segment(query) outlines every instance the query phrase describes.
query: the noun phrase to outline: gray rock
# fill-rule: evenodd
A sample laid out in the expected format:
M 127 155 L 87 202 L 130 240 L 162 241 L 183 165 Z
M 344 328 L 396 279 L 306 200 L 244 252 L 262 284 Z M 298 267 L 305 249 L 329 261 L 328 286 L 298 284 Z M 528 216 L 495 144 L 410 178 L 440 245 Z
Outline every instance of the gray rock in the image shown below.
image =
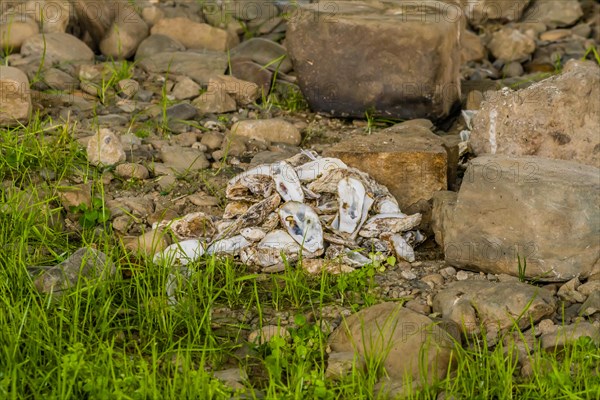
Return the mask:
M 446 219 L 435 223 L 442 231 L 446 262 L 456 267 L 497 274 L 503 273 L 518 276 L 517 256 L 526 261 L 525 277 L 546 281 L 565 281 L 578 276 L 584 278 L 588 276 L 600 255 L 600 245 L 597 239 L 600 234 L 600 198 L 596 195 L 600 189 L 598 168 L 572 162 L 532 157 L 480 156 L 472 160 L 468 167 L 454 208 L 436 213 L 434 217 Z
M 165 166 L 174 170 L 179 173 L 187 171 L 194 171 L 207 168 L 211 165 L 206 158 L 204 152 L 191 148 L 186 148 L 171 146 L 164 146 L 160 151 L 160 156 Z
M 191 99 L 196 97 L 200 94 L 201 86 L 188 77 L 183 77 L 177 81 L 172 90 L 171 93 L 173 97 L 178 100 L 182 100 Z
M 33 35 L 24 41 L 21 48 L 21 55 L 29 57 L 44 58 L 44 65 L 51 65 L 55 63 L 65 63 L 88 62 L 94 60 L 94 53 L 84 42 L 69 34 L 56 32 L 57 33 L 39 34 Z
M 443 15 L 444 4 L 440 2 L 379 4 L 379 8 L 365 2 L 355 1 L 335 1 L 327 3 L 327 8 L 321 3 L 301 4 L 290 20 L 286 38 L 287 47 L 302 91 L 312 109 L 338 116 L 364 117 L 365 113 L 403 119 L 424 118 L 436 119 L 446 116 L 459 98 L 460 37 L 463 24 L 460 15 L 452 19 Z
M 451 216 L 456 204 L 458 193 L 451 191 L 446 191 L 440 190 L 433 194 L 433 202 L 431 222 L 431 226 L 434 233 L 436 243 L 442 247 L 444 247 L 444 234 L 447 229 L 450 229 L 444 225 L 451 221 Z
M 53 267 L 47 269 L 39 276 L 35 278 L 34 283 L 35 287 L 42 293 L 48 293 L 59 294 L 63 291 L 77 286 L 79 282 L 86 283 L 106 279 L 115 272 L 115 267 L 111 260 L 103 253 L 91 247 L 78 249 L 69 258 Z M 36 269 L 36 267 L 30 267 L 30 269 Z
M 248 376 L 246 372 L 242 369 L 238 368 L 231 368 L 231 369 L 216 371 L 213 374 L 215 378 L 221 381 L 226 385 L 233 389 L 241 389 L 245 388 L 244 382 L 248 381 Z
M 487 46 L 491 53 L 495 58 L 503 60 L 507 62 L 514 61 L 524 61 L 536 50 L 535 41 L 530 37 L 513 28 L 508 27 L 504 27 L 493 33 L 490 41 Z
M 543 334 L 541 337 L 541 348 L 548 350 L 553 350 L 560 349 L 566 346 L 571 345 L 579 339 L 583 337 L 589 337 L 596 346 L 600 346 L 600 330 L 589 322 L 578 322 L 573 325 L 559 326 L 554 332 Z
M 223 74 L 227 67 L 227 58 L 225 53 L 206 50 L 202 52 L 165 52 L 152 55 L 143 59 L 139 63 L 140 67 L 149 72 L 164 74 L 169 73 L 187 76 L 196 82 L 201 85 L 206 85 L 210 79 Z
M 275 325 L 267 325 L 259 329 L 251 332 L 248 337 L 248 342 L 256 344 L 262 344 L 270 342 L 274 337 L 280 337 L 287 340 L 291 340 L 291 335 L 288 330 L 284 327 Z
M 523 16 L 523 21 L 542 21 L 548 28 L 552 29 L 570 26 L 576 23 L 583 14 L 580 2 L 577 0 L 534 0 L 529 11 Z
M 19 52 L 24 41 L 33 36 L 39 33 L 39 28 L 37 23 L 33 20 L 23 15 L 12 15 L 14 16 L 3 14 L 5 15 L 1 15 L 0 26 L 0 49 L 9 49 L 9 52 Z
M 468 279 L 469 278 L 469 274 L 465 271 L 461 271 L 463 270 L 459 271 L 458 271 L 456 275 L 456 279 L 459 281 L 464 281 Z
M 107 57 L 124 59 L 133 56 L 138 46 L 149 35 L 148 26 L 134 8 L 127 0 L 115 0 L 108 2 L 98 2 L 94 0 L 75 0 L 74 9 L 81 29 L 91 37 L 94 45 Z
M 245 120 L 237 122 L 231 127 L 231 134 L 240 136 L 255 140 L 269 143 L 271 142 L 284 143 L 292 145 L 299 145 L 301 141 L 301 135 L 298 129 L 292 124 L 282 119 L 276 118 L 275 119 L 253 120 Z
M 205 49 L 219 51 L 226 51 L 234 47 L 239 41 L 237 37 L 226 30 L 213 27 L 208 24 L 195 22 L 185 17 L 177 17 L 175 18 L 164 18 L 158 21 L 151 29 L 151 34 L 161 34 L 172 38 L 183 44 L 186 48 L 193 49 Z
M 118 93 L 124 98 L 131 99 L 135 97 L 138 92 L 140 88 L 139 82 L 133 79 L 121 79 L 117 84 Z
M 31 99 L 31 94 L 29 88 L 29 81 L 25 73 L 18 69 L 13 67 L 4 66 L 0 66 L 0 126 L 11 126 L 28 121 L 32 106 Z
M 245 143 L 247 139 L 239 136 L 230 134 L 226 136 L 224 140 L 222 141 L 221 148 L 228 156 L 239 157 L 246 151 L 246 145 Z
M 423 370 L 427 371 L 427 381 L 445 377 L 453 354 L 454 343 L 450 335 L 428 317 L 402 307 L 395 303 L 382 303 L 362 310 L 345 319 L 329 338 L 329 344 L 334 352 L 353 352 L 364 358 L 373 362 L 377 361 L 381 362 L 389 377 L 397 381 L 401 381 L 409 376 L 416 380 L 422 379 Z
M 596 280 L 589 280 L 589 281 L 577 287 L 577 291 L 585 296 L 588 296 L 593 294 L 594 293 L 600 293 L 600 281 Z
M 579 315 L 590 316 L 596 313 L 600 312 L 600 291 L 596 291 L 591 293 L 583 303 L 579 309 Z
M 216 92 L 223 91 L 233 98 L 239 105 L 245 106 L 253 102 L 258 99 L 260 95 L 258 85 L 252 82 L 245 81 L 229 75 L 223 75 L 210 79 L 208 86 L 208 91 L 212 91 Z
M 480 61 L 486 58 L 486 50 L 483 44 L 481 39 L 478 35 L 473 32 L 469 30 L 465 30 L 461 36 L 461 63 L 466 63 L 470 61 Z
M 201 144 L 205 145 L 209 150 L 215 150 L 221 147 L 221 142 L 222 144 L 224 136 L 222 133 L 218 132 L 207 132 L 205 133 L 204 133 L 201 139 Z
M 119 197 L 108 201 L 107 200 L 106 205 L 109 209 L 112 216 L 115 217 L 129 214 L 138 217 L 145 218 L 154 212 L 154 204 L 151 199 L 144 197 Z
M 135 60 L 141 60 L 160 53 L 169 52 L 181 52 L 186 50 L 185 46 L 176 40 L 168 36 L 159 34 L 152 34 L 141 42 L 135 54 Z
M 498 22 L 517 21 L 522 16 L 524 11 L 530 3 L 530 0 L 480 0 L 476 1 L 464 0 L 460 0 L 463 11 L 470 23 L 476 26 L 480 26 L 492 21 Z M 451 7 L 449 10 L 453 10 Z
M 562 73 L 518 91 L 513 91 L 507 88 L 494 92 L 487 92 L 480 110 L 472 120 L 473 127 L 470 142 L 475 154 L 536 155 L 545 157 L 577 161 L 598 167 L 600 163 L 600 137 L 597 132 L 600 119 L 600 67 L 591 61 L 578 61 L 572 60 L 567 63 Z
M 79 81 L 74 77 L 72 75 L 57 68 L 50 68 L 43 71 L 42 78 L 43 82 L 51 89 L 67 91 L 72 92 L 78 87 Z
M 522 64 L 516 61 L 512 61 L 505 65 L 502 69 L 502 73 L 504 77 L 509 78 L 519 77 L 519 76 L 523 75 L 524 71 Z
M 559 297 L 563 300 L 568 301 L 574 303 L 583 303 L 587 297 L 585 295 L 577 291 L 577 290 L 581 283 L 577 277 L 570 280 L 566 283 L 560 287 L 557 293 Z
M 123 178 L 128 179 L 134 178 L 139 179 L 149 179 L 149 173 L 148 169 L 144 166 L 139 164 L 131 163 L 124 163 L 126 164 L 121 164 L 116 167 L 115 173 Z
M 268 65 L 268 69 L 276 70 L 285 73 L 290 72 L 293 68 L 291 60 L 287 56 L 287 52 L 285 48 L 274 41 L 262 38 L 251 38 L 234 47 L 230 52 L 232 61 L 241 60 L 251 60 L 258 64 L 263 68 Z
M 99 126 L 110 127 L 123 126 L 129 123 L 130 119 L 123 115 L 119 114 L 108 114 L 106 115 L 101 115 L 97 117 L 97 122 Z
M 192 147 L 197 141 L 197 136 L 195 132 L 185 132 L 179 134 L 172 137 L 171 138 L 170 142 L 171 144 L 180 146 L 185 147 Z
M 590 36 L 591 32 L 591 27 L 586 23 L 580 23 L 569 30 L 573 33 L 571 34 L 577 35 L 584 38 L 588 38 Z
M 521 330 L 530 326 L 532 321 L 536 322 L 553 314 L 556 309 L 556 303 L 551 293 L 541 288 L 519 282 L 501 282 L 471 281 L 453 282 L 436 294 L 433 300 L 433 311 L 441 313 L 444 318 L 451 320 L 461 326 L 465 334 L 478 334 L 481 328 L 485 329 L 487 335 L 488 343 L 492 344 L 498 333 L 512 329 L 516 324 Z
M 221 87 L 213 85 L 209 85 L 208 90 L 201 95 L 194 99 L 192 103 L 201 115 L 212 113 L 226 113 L 234 111 L 237 109 L 236 101 Z
M 87 147 L 87 156 L 90 163 L 97 166 L 110 166 L 125 161 L 126 155 L 122 145 L 118 136 L 109 129 L 101 128 L 98 133 L 93 136 L 89 141 Z
M 44 33 L 62 32 L 61 33 L 66 31 L 70 18 L 70 5 L 68 2 L 51 0 L 29 0 L 24 2 L 20 6 L 27 12 L 28 10 L 30 14 L 36 21 Z M 35 9 L 35 12 L 30 12 Z
M 252 159 L 250 164 L 254 166 L 262 164 L 268 164 L 284 160 L 293 156 L 297 153 L 296 152 L 280 151 L 260 151 L 254 155 Z
M 99 64 L 83 64 L 78 66 L 78 77 L 80 81 L 85 82 L 89 82 L 101 84 L 102 80 L 111 75 L 111 67 L 110 63 L 101 63 Z
M 170 119 L 177 120 L 190 120 L 197 116 L 198 112 L 196 108 L 191 105 L 187 103 L 180 103 L 170 107 L 166 109 L 166 115 L 167 119 L 172 120 Z
M 231 74 L 235 77 L 243 80 L 255 83 L 265 95 L 269 93 L 273 76 L 273 72 L 252 61 L 240 59 L 231 60 L 230 70 Z
M 334 352 L 330 354 L 327 360 L 327 367 L 325 373 L 325 378 L 336 380 L 340 380 L 346 376 L 348 376 L 354 371 L 364 371 L 366 367 L 366 362 L 363 356 L 352 351 L 348 352 Z

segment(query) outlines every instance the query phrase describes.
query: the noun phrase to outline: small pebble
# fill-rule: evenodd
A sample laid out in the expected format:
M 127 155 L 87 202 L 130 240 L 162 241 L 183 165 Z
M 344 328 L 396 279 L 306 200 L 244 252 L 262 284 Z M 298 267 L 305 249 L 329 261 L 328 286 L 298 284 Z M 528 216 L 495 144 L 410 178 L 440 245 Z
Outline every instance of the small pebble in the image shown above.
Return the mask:
M 440 269 L 440 273 L 443 277 L 447 278 L 456 275 L 457 272 L 455 268 L 453 267 L 447 267 L 441 270 Z
M 402 277 L 408 280 L 413 280 L 417 278 L 417 275 L 411 271 L 402 271 L 401 274 Z
M 461 271 L 463 270 L 456 272 L 456 279 L 460 281 L 463 281 L 468 279 L 469 277 L 468 273 L 465 271 Z

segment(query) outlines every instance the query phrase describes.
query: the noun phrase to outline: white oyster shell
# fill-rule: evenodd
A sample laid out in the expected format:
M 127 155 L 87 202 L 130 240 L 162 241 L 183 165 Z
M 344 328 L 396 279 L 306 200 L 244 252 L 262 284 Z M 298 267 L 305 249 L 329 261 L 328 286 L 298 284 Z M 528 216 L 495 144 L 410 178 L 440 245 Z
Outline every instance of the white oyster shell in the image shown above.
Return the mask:
M 156 253 L 153 258 L 153 262 L 156 264 L 168 263 L 170 265 L 185 265 L 198 259 L 204 254 L 204 245 L 202 241 L 195 239 L 191 239 L 172 244 L 160 252 Z
M 251 245 L 249 241 L 241 235 L 237 235 L 232 237 L 218 240 L 212 243 L 206 250 L 206 254 L 211 255 L 238 255 L 241 250 Z
M 361 219 L 363 209 L 363 205 L 366 193 L 364 185 L 358 179 L 346 177 L 340 180 L 338 184 L 339 221 L 338 219 L 337 230 L 343 233 L 353 233 L 356 229 Z
M 300 184 L 300 181 L 293 167 L 284 161 L 280 161 L 271 165 L 272 167 L 272 176 L 275 183 L 275 188 L 281 197 L 285 202 L 289 201 L 304 202 L 304 193 Z
M 233 185 L 244 178 L 254 175 L 261 175 L 272 176 L 272 169 L 270 164 L 261 164 L 235 176 L 228 182 L 228 186 Z
M 331 170 L 340 168 L 341 169 L 347 169 L 347 165 L 342 161 L 336 158 L 330 158 L 327 157 L 323 158 L 319 158 L 313 161 L 308 162 L 296 168 L 296 172 L 301 182 L 311 182 L 317 179 L 325 173 Z
M 384 197 L 378 198 L 374 207 L 376 212 L 380 214 L 400 214 L 401 212 L 398 203 L 394 197 L 390 196 L 386 196 Z
M 415 262 L 415 256 L 413 248 L 408 243 L 402 236 L 401 234 L 394 234 L 390 236 L 389 240 L 393 247 L 395 253 L 398 258 L 405 260 L 409 262 Z
M 279 213 L 281 223 L 293 239 L 307 251 L 313 253 L 320 251 L 324 248 L 322 227 L 318 216 L 312 208 L 302 203 L 290 201 L 286 203 L 280 208 Z
M 270 232 L 255 246 L 243 250 L 241 254 L 241 260 L 245 263 L 255 264 L 263 267 L 267 267 L 283 263 L 284 258 L 290 260 L 297 259 L 299 253 L 301 249 L 300 245 L 284 230 L 279 229 Z
M 240 235 L 241 235 L 249 241 L 253 242 L 257 242 L 263 239 L 266 235 L 265 231 L 263 229 L 252 227 L 248 227 L 240 230 Z
M 384 233 L 395 233 L 407 231 L 418 226 L 421 221 L 421 214 L 417 213 L 409 216 L 401 213 L 394 214 L 377 214 L 366 221 L 359 233 L 360 236 L 369 238 L 378 237 Z

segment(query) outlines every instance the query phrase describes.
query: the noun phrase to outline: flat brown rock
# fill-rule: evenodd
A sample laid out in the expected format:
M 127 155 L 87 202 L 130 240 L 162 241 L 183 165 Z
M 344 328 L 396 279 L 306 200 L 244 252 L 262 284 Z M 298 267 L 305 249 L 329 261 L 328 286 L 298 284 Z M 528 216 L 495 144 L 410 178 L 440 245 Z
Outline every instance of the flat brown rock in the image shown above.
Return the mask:
M 405 210 L 421 201 L 429 201 L 437 190 L 447 190 L 447 154 L 442 144 L 442 140 L 426 128 L 411 127 L 409 131 L 402 133 L 391 131 L 383 132 L 367 136 L 354 137 L 340 142 L 324 152 L 325 156 L 339 158 L 348 165 L 368 173 L 378 182 L 386 186 L 398 201 L 401 211 Z

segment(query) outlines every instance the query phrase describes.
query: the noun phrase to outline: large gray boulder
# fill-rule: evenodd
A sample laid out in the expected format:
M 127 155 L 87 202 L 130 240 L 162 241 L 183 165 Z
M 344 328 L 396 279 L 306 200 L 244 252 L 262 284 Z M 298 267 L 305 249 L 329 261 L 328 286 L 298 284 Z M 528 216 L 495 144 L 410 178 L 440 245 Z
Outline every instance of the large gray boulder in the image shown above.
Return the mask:
M 526 277 L 546 281 L 565 281 L 576 277 L 585 278 L 591 274 L 594 266 L 600 257 L 600 170 L 594 167 L 573 162 L 535 157 L 488 156 L 475 157 L 468 167 L 456 201 L 443 196 L 434 197 L 434 222 L 437 243 L 443 243 L 446 261 L 453 266 L 489 273 L 519 275 L 518 258 L 526 262 L 526 269 L 520 273 Z
M 469 142 L 476 154 L 535 155 L 544 157 L 576 161 L 595 166 L 600 168 L 600 78 L 600 68 L 595 62 L 571 60 L 566 64 L 562 73 L 534 84 L 525 89 L 515 91 L 505 88 L 499 91 L 487 92 L 480 110 L 472 120 L 473 128 Z
M 463 26 L 461 8 L 450 2 L 431 1 L 413 2 L 391 0 L 375 4 L 359 1 L 331 1 L 300 5 L 289 21 L 286 43 L 302 91 L 312 109 L 338 116 L 364 117 L 366 113 L 404 119 L 424 118 L 435 119 L 446 116 L 460 96 L 459 74 L 460 58 L 460 37 Z M 454 9 L 454 13 L 447 15 L 448 9 Z

